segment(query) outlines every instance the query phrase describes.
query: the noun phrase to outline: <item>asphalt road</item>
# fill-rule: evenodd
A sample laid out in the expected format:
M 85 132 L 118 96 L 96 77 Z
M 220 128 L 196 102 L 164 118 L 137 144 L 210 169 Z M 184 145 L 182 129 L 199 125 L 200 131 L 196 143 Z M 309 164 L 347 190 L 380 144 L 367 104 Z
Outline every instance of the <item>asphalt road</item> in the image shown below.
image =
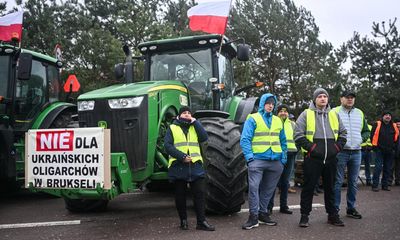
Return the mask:
M 241 226 L 248 218 L 247 203 L 243 207 L 242 212 L 227 216 L 208 216 L 209 222 L 216 226 L 216 232 L 207 232 L 195 230 L 195 215 L 191 208 L 189 214 L 189 231 L 181 231 L 178 227 L 179 222 L 174 205 L 173 195 L 169 193 L 154 193 L 140 192 L 123 195 L 110 202 L 108 210 L 102 213 L 80 214 L 69 213 L 64 207 L 64 203 L 62 199 L 50 197 L 46 195 L 34 194 L 25 191 L 14 195 L 0 196 L 0 240 L 47 239 L 147 239 L 188 239 L 192 240 L 221 239 L 293 239 L 356 240 L 383 239 L 387 240 L 400 239 L 400 187 L 392 187 L 392 191 L 388 192 L 382 191 L 376 193 L 371 191 L 369 187 L 362 186 L 358 194 L 358 210 L 363 215 L 363 219 L 357 220 L 345 217 L 345 210 L 340 213 L 346 225 L 345 227 L 335 227 L 326 223 L 327 218 L 324 207 L 315 207 L 310 216 L 310 227 L 305 229 L 297 227 L 300 216 L 297 206 L 300 198 L 299 191 L 295 194 L 289 194 L 289 204 L 295 208 L 293 215 L 286 215 L 274 210 L 273 219 L 278 221 L 278 225 L 273 227 L 262 225 L 254 230 L 242 230 Z M 315 204 L 323 204 L 323 193 L 313 199 Z M 345 209 L 345 191 L 345 187 L 342 192 L 342 208 Z M 277 195 L 274 202 L 279 203 Z

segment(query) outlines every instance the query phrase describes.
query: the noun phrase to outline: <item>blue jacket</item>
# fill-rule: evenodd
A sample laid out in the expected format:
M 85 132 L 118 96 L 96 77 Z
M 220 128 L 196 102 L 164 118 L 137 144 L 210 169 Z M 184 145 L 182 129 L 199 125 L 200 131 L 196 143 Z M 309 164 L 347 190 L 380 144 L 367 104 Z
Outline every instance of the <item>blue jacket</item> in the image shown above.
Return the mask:
M 279 160 L 282 164 L 286 164 L 287 158 L 287 143 L 285 134 L 283 128 L 281 131 L 279 136 L 282 150 L 282 153 L 276 153 L 269 149 L 263 153 L 253 153 L 252 148 L 252 141 L 256 127 L 256 123 L 253 118 L 249 118 L 245 121 L 241 137 L 240 144 L 246 160 L 249 162 L 250 159 L 266 160 L 273 161 Z M 263 94 L 260 100 L 258 111 L 262 116 L 267 126 L 270 128 L 271 126 L 273 112 L 275 111 L 276 107 L 277 100 L 275 96 L 269 93 Z M 275 102 L 273 111 L 270 113 L 265 112 L 264 107 L 265 103 L 268 98 L 273 98 Z
M 186 158 L 187 154 L 180 151 L 174 146 L 174 141 L 172 133 L 169 127 L 164 138 L 164 146 L 167 154 L 177 159 L 168 169 L 168 174 L 170 181 L 179 180 L 194 181 L 205 176 L 205 173 L 202 162 L 198 161 L 194 163 L 185 163 L 182 161 Z M 197 120 L 192 123 L 186 123 L 178 119 L 173 122 L 175 124 L 181 127 L 185 135 L 187 135 L 190 125 L 193 125 L 197 134 L 199 143 L 207 141 L 208 137 L 207 133 L 201 124 Z

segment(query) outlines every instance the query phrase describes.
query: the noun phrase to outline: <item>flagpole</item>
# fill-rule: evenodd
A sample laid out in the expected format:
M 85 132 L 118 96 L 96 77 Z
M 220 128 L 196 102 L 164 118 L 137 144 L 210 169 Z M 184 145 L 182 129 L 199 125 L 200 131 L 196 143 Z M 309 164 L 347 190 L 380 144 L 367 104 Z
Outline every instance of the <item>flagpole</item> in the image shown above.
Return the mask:
M 227 26 L 229 19 L 230 12 L 232 5 L 232 1 L 234 0 L 230 0 L 229 9 L 227 21 L 225 27 L 225 31 L 226 31 Z M 221 37 L 221 43 L 219 49 L 218 57 L 220 56 L 222 49 L 223 42 L 224 36 L 224 34 L 222 34 Z

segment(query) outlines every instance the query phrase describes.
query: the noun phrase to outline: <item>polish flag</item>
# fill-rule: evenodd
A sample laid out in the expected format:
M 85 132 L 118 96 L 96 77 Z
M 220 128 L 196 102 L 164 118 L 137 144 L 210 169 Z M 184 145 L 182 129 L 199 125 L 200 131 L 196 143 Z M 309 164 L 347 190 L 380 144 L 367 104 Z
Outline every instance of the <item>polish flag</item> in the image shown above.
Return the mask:
M 13 37 L 15 40 L 15 37 L 19 41 L 21 38 L 22 31 L 23 11 L 16 11 L 18 12 L 11 13 L 6 15 L 2 17 L 0 17 L 0 40 L 3 41 L 12 41 Z
M 189 18 L 189 26 L 192 31 L 202 31 L 208 33 L 221 34 L 221 35 L 225 33 L 227 23 L 230 10 L 231 0 L 223 0 L 221 1 L 215 1 L 211 2 L 201 3 L 189 9 L 187 13 Z

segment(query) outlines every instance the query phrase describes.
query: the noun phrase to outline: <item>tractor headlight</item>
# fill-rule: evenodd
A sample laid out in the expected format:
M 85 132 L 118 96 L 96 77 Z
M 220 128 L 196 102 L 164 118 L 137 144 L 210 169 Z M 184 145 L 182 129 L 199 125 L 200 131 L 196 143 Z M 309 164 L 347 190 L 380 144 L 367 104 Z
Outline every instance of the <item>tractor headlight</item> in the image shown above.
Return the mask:
M 93 110 L 95 105 L 95 101 L 93 100 L 89 101 L 79 101 L 78 104 L 78 111 L 88 111 Z
M 143 99 L 143 96 L 140 97 L 126 98 L 112 99 L 108 100 L 108 103 L 111 109 L 116 109 L 131 108 L 138 107 L 141 103 Z

